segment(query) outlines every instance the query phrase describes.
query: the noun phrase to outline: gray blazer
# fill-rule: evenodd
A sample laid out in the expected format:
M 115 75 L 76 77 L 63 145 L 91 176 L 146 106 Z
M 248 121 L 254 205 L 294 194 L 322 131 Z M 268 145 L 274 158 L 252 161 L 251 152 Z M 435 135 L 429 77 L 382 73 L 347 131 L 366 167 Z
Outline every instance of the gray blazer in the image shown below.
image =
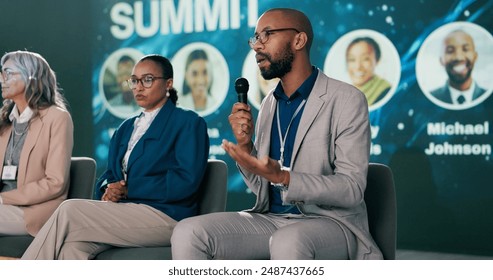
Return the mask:
M 296 204 L 301 212 L 308 216 L 321 216 L 330 218 L 343 225 L 342 229 L 351 231 L 357 238 L 356 253 L 350 256 L 351 259 L 382 259 L 383 256 L 369 233 L 368 221 L 364 196 L 369 159 L 370 141 L 370 132 L 367 101 L 364 94 L 351 85 L 329 78 L 319 70 L 319 74 L 305 106 L 297 132 L 293 149 L 289 189 L 283 193 L 283 202 Z M 263 101 L 259 113 L 255 131 L 256 138 L 252 155 L 261 158 L 269 155 L 271 129 L 276 107 L 276 100 L 271 92 Z M 248 186 L 257 196 L 255 207 L 248 211 L 266 213 L 269 209 L 269 181 L 238 167 Z

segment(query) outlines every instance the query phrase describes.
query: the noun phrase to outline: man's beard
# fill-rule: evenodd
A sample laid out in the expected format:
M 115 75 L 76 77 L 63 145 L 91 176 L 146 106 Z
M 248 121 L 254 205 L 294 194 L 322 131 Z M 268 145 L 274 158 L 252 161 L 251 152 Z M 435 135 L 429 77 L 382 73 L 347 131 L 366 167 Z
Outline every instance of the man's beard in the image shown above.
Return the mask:
M 458 73 L 453 69 L 455 65 L 455 63 L 450 63 L 452 64 L 447 65 L 446 70 L 447 73 L 450 81 L 454 84 L 462 84 L 468 80 L 471 76 L 472 70 L 472 66 L 470 62 L 467 62 L 466 65 L 467 69 L 466 73 L 462 74 L 463 73 Z
M 260 69 L 262 77 L 267 80 L 275 78 L 280 78 L 290 72 L 292 68 L 292 64 L 294 60 L 294 55 L 290 48 L 289 43 L 284 50 L 282 54 L 282 58 L 276 61 L 272 59 L 271 55 L 266 54 L 262 54 L 265 58 L 267 60 L 270 62 L 270 66 L 267 68 L 262 68 Z

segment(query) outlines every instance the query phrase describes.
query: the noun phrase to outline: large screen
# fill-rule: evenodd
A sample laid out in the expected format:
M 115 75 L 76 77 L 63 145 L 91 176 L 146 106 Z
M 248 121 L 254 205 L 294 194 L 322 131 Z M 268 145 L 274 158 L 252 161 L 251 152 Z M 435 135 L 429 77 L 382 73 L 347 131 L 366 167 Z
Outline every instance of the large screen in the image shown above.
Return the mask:
M 263 96 L 277 84 L 277 80 L 265 81 L 259 76 L 253 53 L 247 42 L 253 34 L 257 19 L 267 9 L 275 7 L 292 7 L 305 12 L 312 21 L 315 37 L 311 52 L 312 64 L 328 75 L 356 86 L 366 95 L 369 104 L 372 144 L 370 161 L 388 164 L 394 172 L 398 206 L 398 244 L 402 247 L 464 251 L 476 253 L 493 252 L 490 238 L 493 231 L 493 162 L 492 158 L 493 84 L 493 1 L 379 1 L 263 0 L 101 1 L 92 2 L 94 31 L 93 54 L 93 112 L 95 131 L 95 155 L 100 171 L 105 168 L 109 142 L 113 132 L 124 119 L 138 114 L 140 110 L 133 101 L 132 93 L 124 83 L 137 60 L 145 54 L 157 53 L 168 57 L 175 68 L 174 85 L 179 94 L 178 105 L 195 111 L 207 121 L 210 140 L 210 157 L 226 161 L 229 167 L 228 188 L 231 198 L 251 197 L 233 162 L 220 146 L 222 139 L 234 140 L 227 119 L 232 106 L 238 99 L 233 84 L 238 77 L 246 77 L 250 84 L 248 99 L 256 117 Z M 227 202 L 229 210 L 238 210 L 249 207 L 240 200 Z

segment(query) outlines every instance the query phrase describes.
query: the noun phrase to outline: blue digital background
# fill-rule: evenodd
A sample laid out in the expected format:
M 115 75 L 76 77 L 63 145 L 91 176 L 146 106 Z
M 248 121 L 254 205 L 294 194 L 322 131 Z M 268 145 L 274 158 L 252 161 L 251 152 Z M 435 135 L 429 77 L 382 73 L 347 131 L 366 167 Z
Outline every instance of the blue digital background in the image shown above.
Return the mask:
M 370 29 L 385 35 L 394 45 L 400 57 L 401 70 L 400 81 L 396 92 L 386 104 L 370 113 L 371 125 L 380 127 L 379 135 L 371 141 L 381 146 L 381 154 L 371 156 L 371 161 L 389 164 L 394 171 L 398 201 L 398 223 L 399 245 L 426 248 L 450 248 L 456 251 L 493 251 L 493 245 L 485 245 L 493 232 L 491 217 L 493 213 L 493 162 L 490 155 L 426 155 L 424 151 L 430 142 L 469 143 L 493 144 L 493 135 L 491 131 L 486 135 L 476 136 L 431 136 L 426 133 L 427 123 L 445 122 L 450 125 L 456 122 L 476 124 L 493 121 L 493 100 L 491 96 L 479 105 L 463 110 L 448 110 L 435 105 L 424 95 L 417 82 L 415 67 L 417 55 L 423 43 L 432 32 L 445 24 L 462 21 L 475 23 L 491 33 L 493 28 L 493 1 L 434 1 L 430 0 L 412 1 L 316 1 L 258 0 L 258 14 L 272 7 L 290 7 L 302 10 L 312 20 L 315 36 L 311 54 L 313 64 L 322 69 L 331 46 L 343 35 L 358 29 Z M 229 71 L 229 91 L 221 107 L 213 113 L 204 117 L 210 128 L 218 128 L 219 136 L 211 138 L 211 145 L 219 146 L 222 139 L 233 139 L 227 120 L 232 105 L 237 97 L 233 87 L 235 79 L 242 76 L 243 63 L 250 49 L 246 41 L 254 32 L 254 28 L 246 24 L 247 1 L 239 1 L 243 15 L 239 29 L 160 35 L 144 38 L 134 35 L 124 40 L 114 39 L 109 30 L 112 23 L 109 15 L 112 7 L 119 1 L 93 1 L 94 40 L 93 48 L 93 108 L 95 139 L 95 156 L 100 172 L 104 170 L 111 131 L 124 120 L 114 116 L 105 108 L 99 88 L 102 66 L 109 55 L 121 48 L 134 48 L 145 54 L 158 53 L 171 58 L 185 45 L 195 42 L 205 42 L 215 47 L 227 60 Z M 226 155 L 218 153 L 210 156 L 227 161 L 229 168 L 228 188 L 231 194 L 244 194 L 247 198 L 248 192 L 231 159 Z M 174 1 L 177 8 L 181 1 Z

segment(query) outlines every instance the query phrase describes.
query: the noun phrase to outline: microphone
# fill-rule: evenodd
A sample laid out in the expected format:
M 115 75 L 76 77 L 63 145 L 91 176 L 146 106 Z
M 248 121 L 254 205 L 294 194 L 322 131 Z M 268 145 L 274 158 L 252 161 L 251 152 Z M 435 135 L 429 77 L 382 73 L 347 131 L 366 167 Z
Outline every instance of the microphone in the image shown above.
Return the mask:
M 247 93 L 249 89 L 249 85 L 248 80 L 242 77 L 239 78 L 235 80 L 235 89 L 237 93 L 238 97 L 238 102 L 242 103 L 247 104 Z

